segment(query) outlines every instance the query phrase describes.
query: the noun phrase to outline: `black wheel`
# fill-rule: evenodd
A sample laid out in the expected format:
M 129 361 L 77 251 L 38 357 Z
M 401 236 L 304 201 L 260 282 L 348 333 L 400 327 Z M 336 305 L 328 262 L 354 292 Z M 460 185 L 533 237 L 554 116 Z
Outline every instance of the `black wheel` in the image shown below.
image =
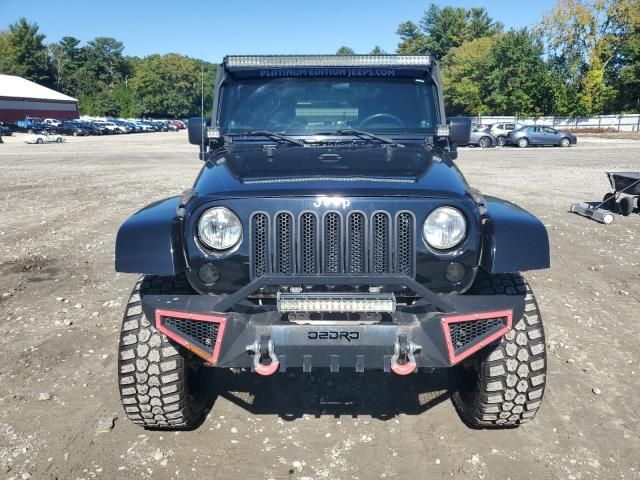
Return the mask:
M 633 211 L 634 207 L 633 205 L 634 201 L 633 197 L 625 196 L 620 201 L 620 213 L 624 216 L 629 216 Z
M 172 342 L 155 328 L 153 323 L 143 314 L 141 299 L 148 294 L 185 294 L 193 292 L 185 279 L 169 277 L 147 277 L 140 278 L 133 290 L 125 310 L 120 339 L 119 350 L 118 373 L 121 401 L 128 418 L 133 422 L 150 429 L 187 429 L 196 426 L 204 412 L 205 390 L 196 388 L 202 367 L 202 362 L 188 351 Z
M 505 146 L 506 142 L 506 137 L 501 135 L 497 137 L 497 145 L 503 147 L 501 146 Z
M 527 138 L 520 138 L 517 143 L 518 147 L 523 148 L 527 148 L 529 144 L 529 142 Z
M 608 210 L 613 211 L 614 211 L 615 207 L 615 194 L 610 192 L 604 195 L 602 207 Z
M 57 143 L 61 143 L 63 142 L 63 138 L 62 137 L 58 137 L 57 139 L 56 137 L 56 141 Z
M 560 146 L 565 148 L 570 146 L 571 144 L 570 139 L 566 137 L 563 137 L 560 141 Z
M 515 427 L 528 422 L 534 418 L 541 404 L 545 388 L 547 367 L 544 330 L 537 302 L 527 282 L 519 274 L 505 274 L 491 275 L 479 270 L 475 283 L 469 293 L 481 295 L 519 295 L 525 298 L 525 310 L 521 318 L 513 320 L 513 329 L 504 336 L 501 341 L 486 348 L 450 371 L 452 388 L 452 400 L 461 418 L 467 425 L 477 428 L 494 428 Z
M 487 148 L 491 146 L 492 144 L 491 139 L 488 137 L 484 136 L 479 139 L 478 144 L 481 148 Z
M 41 138 L 37 138 L 39 139 L 36 139 L 36 143 L 39 144 L 43 144 L 43 140 Z

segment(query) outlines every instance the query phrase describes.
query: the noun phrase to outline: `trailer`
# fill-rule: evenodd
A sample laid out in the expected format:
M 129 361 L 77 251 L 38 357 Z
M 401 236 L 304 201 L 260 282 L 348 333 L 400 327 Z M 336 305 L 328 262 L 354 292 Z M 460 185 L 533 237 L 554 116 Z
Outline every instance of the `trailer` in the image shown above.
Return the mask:
M 611 211 L 617 211 L 624 216 L 630 215 L 634 209 L 634 202 L 640 210 L 640 172 L 606 172 L 613 191 L 606 194 L 603 199 L 603 207 Z
M 611 224 L 615 218 L 611 212 L 619 213 L 626 217 L 633 212 L 635 202 L 636 203 L 640 214 L 640 172 L 606 172 L 613 191 L 606 193 L 601 203 L 597 204 L 585 202 L 574 204 L 570 207 L 570 211 L 580 215 L 594 220 L 604 224 Z

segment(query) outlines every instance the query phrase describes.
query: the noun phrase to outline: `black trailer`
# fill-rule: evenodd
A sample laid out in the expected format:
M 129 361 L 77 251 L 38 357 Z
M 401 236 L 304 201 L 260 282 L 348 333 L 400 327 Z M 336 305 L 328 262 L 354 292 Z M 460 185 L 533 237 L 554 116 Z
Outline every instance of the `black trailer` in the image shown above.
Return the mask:
M 630 215 L 633 211 L 635 202 L 640 212 L 640 172 L 607 172 L 607 173 L 613 192 L 608 192 L 603 199 L 603 207 L 615 212 L 617 205 L 620 213 L 625 216 Z

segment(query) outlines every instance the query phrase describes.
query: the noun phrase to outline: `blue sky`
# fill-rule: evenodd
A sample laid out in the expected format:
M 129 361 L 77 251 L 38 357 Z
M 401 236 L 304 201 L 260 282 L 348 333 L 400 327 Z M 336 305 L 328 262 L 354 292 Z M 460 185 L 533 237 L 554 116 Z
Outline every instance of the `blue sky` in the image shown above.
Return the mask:
M 126 0 L 61 0 L 57 1 L 31 0 L 0 0 L 0 31 L 21 17 L 38 23 L 48 42 L 56 41 L 67 34 L 86 41 L 98 36 L 111 36 L 125 43 L 125 54 L 143 56 L 147 54 L 175 52 L 218 62 L 225 54 L 308 53 L 333 53 L 342 45 L 350 46 L 358 53 L 367 53 L 375 44 L 392 53 L 399 42 L 395 32 L 397 25 L 407 20 L 418 22 L 430 1 L 402 0 L 323 0 L 319 2 L 284 0 L 237 0 L 233 1 L 195 0 Z M 544 13 L 554 4 L 554 0 L 540 0 L 521 2 L 510 0 L 450 0 L 434 2 L 440 5 L 464 6 L 484 6 L 492 17 L 502 22 L 508 27 L 522 27 L 538 22 Z

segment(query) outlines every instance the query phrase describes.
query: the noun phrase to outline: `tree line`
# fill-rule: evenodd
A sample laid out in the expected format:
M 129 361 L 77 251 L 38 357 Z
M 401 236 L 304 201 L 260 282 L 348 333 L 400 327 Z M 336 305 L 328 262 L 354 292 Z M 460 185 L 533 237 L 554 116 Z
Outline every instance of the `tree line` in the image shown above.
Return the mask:
M 573 116 L 640 111 L 640 0 L 557 0 L 556 4 L 539 23 L 529 28 L 505 30 L 504 25 L 489 16 L 484 8 L 440 7 L 432 3 L 418 22 L 408 21 L 399 25 L 396 32 L 400 37 L 397 54 L 430 54 L 440 61 L 448 113 L 474 115 L 562 115 Z M 348 47 L 341 47 L 336 54 L 348 54 L 354 52 Z M 381 53 L 377 47 L 371 54 Z
M 81 113 L 94 116 L 115 116 L 127 118 L 151 117 L 156 118 L 182 118 L 200 114 L 202 82 L 204 76 L 205 107 L 210 111 L 215 68 L 213 64 L 178 54 L 150 55 L 145 57 L 125 56 L 123 43 L 111 37 L 98 37 L 84 44 L 78 39 L 67 35 L 58 42 L 47 44 L 37 25 L 23 18 L 9 26 L 8 30 L 0 33 L 0 73 L 17 75 L 49 87 L 78 99 Z
M 484 8 L 440 7 L 432 3 L 417 22 L 407 21 L 399 25 L 396 32 L 400 38 L 396 54 L 431 54 L 441 62 L 447 110 L 450 114 L 485 115 L 585 115 L 640 111 L 640 0 L 557 0 L 556 4 L 539 23 L 527 28 L 506 30 L 503 24 L 490 17 Z M 37 25 L 22 18 L 0 34 L 0 72 L 22 76 L 79 99 L 81 112 L 88 115 L 132 117 L 185 117 L 200 113 L 202 70 L 204 74 L 205 108 L 210 108 L 215 68 L 213 64 L 178 54 L 150 55 L 143 58 L 123 55 L 124 43 L 110 37 L 98 37 L 84 44 L 76 38 L 67 35 L 58 42 L 47 44 Z M 351 48 L 343 46 L 335 53 L 339 55 L 354 54 Z M 376 45 L 369 54 L 386 54 Z

